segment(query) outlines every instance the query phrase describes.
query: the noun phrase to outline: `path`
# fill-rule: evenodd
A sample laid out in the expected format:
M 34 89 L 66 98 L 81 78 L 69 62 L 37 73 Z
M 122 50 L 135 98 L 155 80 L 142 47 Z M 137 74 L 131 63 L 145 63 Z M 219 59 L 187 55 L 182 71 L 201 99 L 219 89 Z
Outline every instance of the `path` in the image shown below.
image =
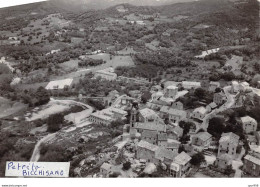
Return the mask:
M 48 142 L 49 141 L 55 137 L 56 133 L 51 133 L 53 134 L 50 134 L 46 136 L 39 141 L 37 143 L 35 146 L 33 153 L 31 157 L 30 162 L 37 162 L 39 160 L 40 156 L 40 146 L 44 143 Z
M 223 88 L 225 94 L 227 98 L 227 102 L 220 107 L 221 108 L 216 109 L 211 112 L 207 114 L 206 115 L 203 120 L 203 122 L 200 127 L 200 128 L 204 128 L 202 129 L 207 130 L 209 124 L 209 120 L 215 116 L 216 114 L 224 111 L 228 109 L 234 105 L 235 101 L 234 96 L 229 93 L 229 91 L 231 88 L 231 86 L 227 86 Z

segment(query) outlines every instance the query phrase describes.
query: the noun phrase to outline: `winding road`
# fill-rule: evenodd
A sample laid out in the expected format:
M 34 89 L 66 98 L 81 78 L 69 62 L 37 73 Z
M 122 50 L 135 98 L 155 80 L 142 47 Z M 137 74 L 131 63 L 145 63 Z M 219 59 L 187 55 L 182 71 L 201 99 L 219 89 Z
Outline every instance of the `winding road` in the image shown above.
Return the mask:
M 200 128 L 202 128 L 207 131 L 208 126 L 209 124 L 209 120 L 215 116 L 216 114 L 224 111 L 228 109 L 234 105 L 235 104 L 235 100 L 234 98 L 235 96 L 230 94 L 229 91 L 231 90 L 231 86 L 227 86 L 223 88 L 225 94 L 227 98 L 227 102 L 220 107 L 221 108 L 216 109 L 209 113 L 205 116 L 201 125 L 200 124 Z
M 39 140 L 35 146 L 33 153 L 31 157 L 30 162 L 37 162 L 40 158 L 40 149 L 42 144 L 47 142 L 53 139 L 54 137 L 55 139 L 56 133 L 51 133 L 53 134 L 49 134 L 41 139 L 42 140 Z M 53 101 L 62 102 L 60 103 L 72 104 L 70 103 L 78 105 L 91 109 L 91 113 L 93 112 L 93 108 L 90 106 L 86 104 L 79 102 L 71 100 L 58 100 L 50 99 Z
M 33 153 L 31 157 L 30 162 L 37 162 L 39 160 L 40 156 L 40 146 L 44 143 L 48 142 L 49 141 L 55 137 L 56 133 L 51 133 L 53 134 L 50 134 L 44 137 L 39 141 L 37 143 L 35 146 Z

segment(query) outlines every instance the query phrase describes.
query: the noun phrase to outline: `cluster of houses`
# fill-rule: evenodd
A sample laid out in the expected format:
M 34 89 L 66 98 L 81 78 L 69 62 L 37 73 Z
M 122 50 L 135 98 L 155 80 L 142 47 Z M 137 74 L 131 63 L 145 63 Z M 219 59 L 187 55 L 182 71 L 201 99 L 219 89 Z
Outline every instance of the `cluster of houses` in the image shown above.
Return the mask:
M 203 131 L 196 131 L 200 129 L 190 129 L 190 140 L 187 144 L 183 145 L 186 152 L 178 152 L 181 145 L 180 139 L 183 135 L 183 130 L 179 125 L 179 121 L 184 121 L 203 120 L 208 113 L 227 102 L 227 97 L 224 91 L 222 90 L 219 82 L 210 82 L 208 90 L 214 93 L 213 102 L 206 106 L 202 106 L 195 109 L 191 112 L 185 110 L 182 103 L 173 99 L 178 95 L 180 86 L 187 90 L 193 90 L 202 86 L 199 82 L 192 82 L 184 81 L 180 83 L 173 82 L 164 85 L 164 89 L 160 86 L 154 86 L 150 89 L 153 93 L 151 102 L 146 104 L 146 107 L 139 109 L 138 102 L 133 100 L 127 104 L 132 104 L 129 124 L 125 124 L 123 134 L 123 140 L 130 139 L 135 139 L 139 141 L 135 145 L 136 147 L 135 158 L 139 160 L 144 160 L 155 165 L 163 163 L 167 166 L 168 175 L 175 177 L 183 177 L 188 174 L 191 166 L 190 162 L 193 155 L 198 152 L 202 152 L 207 155 L 213 155 L 212 149 L 217 150 L 217 155 L 213 165 L 223 171 L 231 166 L 233 161 L 239 157 L 240 151 L 243 146 L 243 142 L 241 141 L 239 136 L 231 132 L 223 133 L 217 144 L 210 133 Z M 241 125 L 249 143 L 251 150 L 244 158 L 243 171 L 254 176 L 259 176 L 260 162 L 260 150 L 258 146 L 260 142 L 260 134 L 257 130 L 257 121 L 248 115 L 240 118 Z M 240 83 L 233 81 L 230 90 L 231 94 L 236 94 L 250 89 L 249 84 L 245 82 Z M 166 102 L 156 103 L 162 97 L 172 99 L 170 104 Z M 160 108 L 156 110 L 152 107 L 155 103 Z

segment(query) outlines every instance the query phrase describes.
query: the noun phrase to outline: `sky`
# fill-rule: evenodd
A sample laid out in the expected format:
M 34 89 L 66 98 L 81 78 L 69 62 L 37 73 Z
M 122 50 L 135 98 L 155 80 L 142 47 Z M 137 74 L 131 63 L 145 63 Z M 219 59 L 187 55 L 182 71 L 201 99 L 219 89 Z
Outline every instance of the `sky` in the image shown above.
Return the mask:
M 0 8 L 12 6 L 26 4 L 37 2 L 45 1 L 47 0 L 0 0 Z

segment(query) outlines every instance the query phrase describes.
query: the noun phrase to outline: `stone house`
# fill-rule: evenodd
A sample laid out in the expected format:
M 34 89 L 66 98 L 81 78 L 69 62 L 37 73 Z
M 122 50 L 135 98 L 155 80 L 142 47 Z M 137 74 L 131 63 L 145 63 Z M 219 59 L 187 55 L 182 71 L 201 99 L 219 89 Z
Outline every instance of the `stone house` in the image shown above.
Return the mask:
M 208 147 L 210 144 L 212 140 L 212 135 L 207 132 L 199 132 L 199 133 L 194 135 L 192 138 L 192 144 L 195 145 L 204 147 Z
M 100 173 L 105 177 L 109 175 L 111 173 L 112 165 L 108 163 L 103 163 L 100 168 Z
M 170 122 L 176 123 L 187 117 L 187 112 L 182 110 L 175 109 L 171 107 L 167 106 L 163 106 L 160 110 L 160 114 L 163 119 L 167 117 L 168 117 Z
M 205 116 L 207 112 L 206 108 L 204 107 L 199 107 L 195 109 L 192 113 L 192 117 L 200 120 L 204 120 L 203 119 Z
M 214 161 L 214 165 L 218 167 L 219 168 L 224 170 L 225 169 L 229 166 L 232 165 L 232 156 L 228 154 L 224 153 L 226 154 L 223 154 L 218 157 L 217 158 L 215 162 Z
M 218 157 L 223 154 L 227 154 L 226 153 L 232 156 L 233 159 L 236 155 L 236 151 L 239 143 L 239 136 L 231 132 L 229 133 L 222 133 L 221 137 L 219 141 L 218 156 Z
M 255 177 L 259 177 L 260 175 L 260 161 L 259 157 L 258 157 L 251 155 L 250 156 L 249 154 L 244 157 L 243 171 L 244 171 Z
M 184 152 L 182 152 L 176 156 L 174 160 L 171 164 L 170 169 L 170 175 L 174 177 L 181 177 L 186 174 L 188 173 L 186 172 L 188 172 L 191 165 L 190 164 L 191 157 L 186 153 Z
M 253 118 L 249 116 L 244 116 L 246 117 L 241 117 L 242 125 L 243 125 L 243 129 L 246 134 L 253 132 L 255 132 L 257 129 L 257 121 Z

